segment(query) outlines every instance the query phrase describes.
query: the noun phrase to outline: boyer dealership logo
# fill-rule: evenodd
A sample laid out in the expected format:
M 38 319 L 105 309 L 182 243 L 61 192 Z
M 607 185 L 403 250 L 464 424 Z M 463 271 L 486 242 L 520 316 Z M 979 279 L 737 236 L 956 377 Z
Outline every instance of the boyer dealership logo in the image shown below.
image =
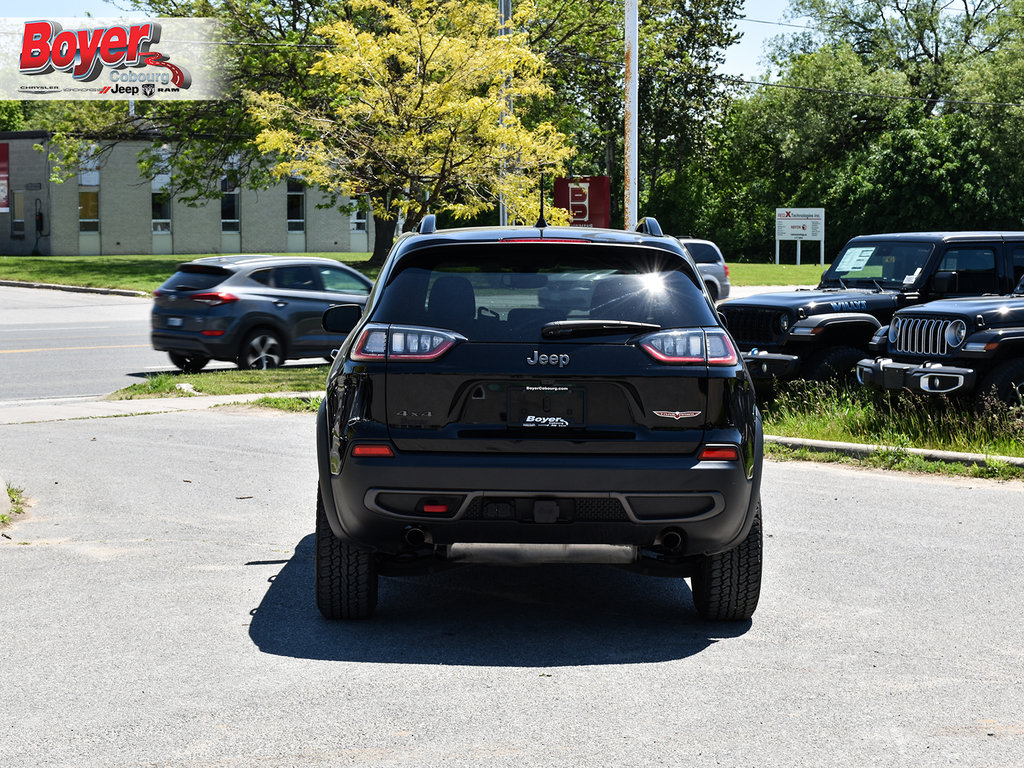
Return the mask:
M 104 86 L 99 93 L 130 96 L 139 95 L 152 96 L 160 86 L 188 89 L 193 82 L 188 71 L 170 61 L 170 57 L 150 48 L 160 42 L 161 26 L 153 22 L 129 25 L 112 25 L 91 29 L 65 30 L 58 22 L 42 20 L 25 22 L 20 55 L 20 72 L 24 75 L 45 75 L 57 71 L 70 73 L 76 81 L 91 82 L 103 77 Z

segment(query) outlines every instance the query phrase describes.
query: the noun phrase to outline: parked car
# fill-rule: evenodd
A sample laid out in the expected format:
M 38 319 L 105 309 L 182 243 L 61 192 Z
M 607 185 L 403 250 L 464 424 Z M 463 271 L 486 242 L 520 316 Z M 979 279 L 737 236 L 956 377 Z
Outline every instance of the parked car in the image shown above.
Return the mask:
M 315 591 L 319 610 L 328 618 L 367 618 L 377 606 L 378 575 L 404 574 L 466 563 L 586 562 L 615 564 L 654 574 L 689 578 L 697 612 L 707 619 L 742 620 L 753 615 L 760 591 L 762 425 L 751 380 L 703 287 L 703 280 L 677 240 L 663 235 L 655 220 L 643 219 L 636 233 L 550 226 L 435 230 L 434 216 L 426 216 L 417 232 L 404 234 L 393 246 L 365 312 L 359 307 L 335 307 L 324 314 L 325 329 L 348 336 L 331 369 L 317 420 L 319 479 L 316 521 Z M 572 290 L 546 290 L 560 282 Z
M 857 365 L 857 376 L 861 383 L 891 390 L 908 390 L 934 395 L 954 395 L 973 394 L 983 397 L 993 393 L 1006 404 L 1024 405 L 1024 278 L 1009 296 L 989 296 L 931 302 L 898 311 L 889 325 L 879 329 L 870 345 L 871 357 L 860 360 Z
M 896 310 L 938 299 L 1010 293 L 1024 269 L 1024 232 L 931 232 L 861 236 L 849 240 L 814 290 L 760 294 L 725 302 L 719 307 L 754 379 L 813 379 L 849 378 L 852 383 L 856 363 L 868 355 L 868 344 L 881 326 L 888 324 Z
M 341 343 L 343 337 L 323 331 L 321 320 L 324 311 L 336 304 L 365 304 L 373 282 L 355 270 L 332 259 L 258 255 L 234 255 L 203 258 L 181 264 L 176 272 L 155 291 L 151 318 L 151 338 L 154 349 L 168 352 L 171 362 L 186 373 L 201 370 L 212 359 L 234 361 L 241 368 L 275 368 L 288 359 L 329 356 Z
M 731 286 L 729 279 L 729 268 L 722 253 L 716 244 L 711 241 L 692 238 L 678 238 L 695 261 L 711 297 L 714 302 L 725 300 L 729 297 Z

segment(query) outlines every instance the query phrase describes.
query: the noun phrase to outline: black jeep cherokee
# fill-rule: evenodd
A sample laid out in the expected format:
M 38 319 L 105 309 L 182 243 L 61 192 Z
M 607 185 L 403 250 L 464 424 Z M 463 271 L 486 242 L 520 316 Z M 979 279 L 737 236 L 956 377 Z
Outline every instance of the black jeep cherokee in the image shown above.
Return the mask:
M 892 390 L 908 390 L 936 395 L 975 394 L 982 397 L 993 392 L 1003 402 L 1016 405 L 1024 403 L 1024 278 L 1011 295 L 979 297 L 932 302 L 898 311 L 889 325 L 880 329 L 869 347 L 874 357 L 860 360 L 857 365 L 857 376 L 861 383 Z
M 334 362 L 318 417 L 319 482 L 316 530 L 316 593 L 319 610 L 328 618 L 366 618 L 376 607 L 378 576 L 447 564 L 569 562 L 620 564 L 654 574 L 691 578 L 694 602 L 701 617 L 724 620 L 748 619 L 757 605 L 761 575 L 760 496 L 762 429 L 750 378 L 727 331 L 722 327 L 695 265 L 675 239 L 662 235 L 656 221 L 646 218 L 635 233 L 577 228 L 484 228 L 434 231 L 434 218 L 428 215 L 418 230 L 396 241 L 362 315 L 358 307 L 340 306 L 324 313 L 325 328 L 349 333 Z
M 1010 292 L 1024 270 L 1024 232 L 930 232 L 860 236 L 848 241 L 815 290 L 761 294 L 727 301 L 719 307 L 754 379 L 825 379 L 852 376 L 855 364 L 867 355 L 870 340 L 880 327 L 887 324 L 897 309 L 938 299 Z

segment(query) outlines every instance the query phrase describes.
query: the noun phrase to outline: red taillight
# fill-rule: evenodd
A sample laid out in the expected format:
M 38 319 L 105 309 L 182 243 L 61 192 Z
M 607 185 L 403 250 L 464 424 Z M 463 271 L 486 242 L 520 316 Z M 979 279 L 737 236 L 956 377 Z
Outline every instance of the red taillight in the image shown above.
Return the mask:
M 699 461 L 735 461 L 739 460 L 739 450 L 734 446 L 707 446 L 702 451 L 699 457 Z
M 224 330 L 202 330 L 201 335 L 209 337 L 214 337 L 223 336 L 225 332 Z
M 662 331 L 645 337 L 640 341 L 641 347 L 654 359 L 665 364 L 682 365 L 704 364 L 717 366 L 736 365 L 738 361 L 738 355 L 728 335 L 718 330 L 703 331 L 699 329 Z
M 435 360 L 443 355 L 458 341 L 464 341 L 465 337 L 452 332 L 429 328 L 405 326 L 393 326 L 370 324 L 364 330 L 359 339 L 350 352 L 350 359 L 357 361 L 384 360 L 407 361 L 426 361 Z
M 238 297 L 232 294 L 225 292 L 206 292 L 195 294 L 189 298 L 193 301 L 210 306 L 217 306 L 238 301 Z
M 389 445 L 375 444 L 364 444 L 354 446 L 352 450 L 352 456 L 357 457 L 381 457 L 390 458 L 394 456 L 394 452 Z
M 153 292 L 153 298 L 157 298 L 161 296 L 165 293 L 159 289 L 155 289 Z
M 730 275 L 730 272 L 728 264 L 724 264 L 725 277 L 728 279 Z

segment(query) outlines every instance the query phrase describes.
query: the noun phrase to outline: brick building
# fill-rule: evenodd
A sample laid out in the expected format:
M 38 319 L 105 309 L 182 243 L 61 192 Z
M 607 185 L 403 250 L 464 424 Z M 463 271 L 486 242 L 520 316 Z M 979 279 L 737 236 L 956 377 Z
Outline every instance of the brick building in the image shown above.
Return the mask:
M 222 181 L 223 198 L 190 206 L 167 195 L 168 176 L 144 179 L 137 168 L 137 153 L 148 145 L 147 141 L 123 142 L 104 155 L 100 162 L 62 183 L 50 182 L 51 164 L 45 151 L 50 135 L 41 131 L 0 132 L 0 158 L 7 154 L 6 179 L 0 164 L 0 192 L 6 180 L 8 205 L 4 212 L 0 193 L 0 255 L 74 255 L 320 252 L 365 252 L 373 249 L 373 220 L 364 213 L 342 214 L 335 208 L 317 208 L 325 200 L 322 194 L 295 181 L 284 181 L 266 190 L 233 187 L 227 175 Z

